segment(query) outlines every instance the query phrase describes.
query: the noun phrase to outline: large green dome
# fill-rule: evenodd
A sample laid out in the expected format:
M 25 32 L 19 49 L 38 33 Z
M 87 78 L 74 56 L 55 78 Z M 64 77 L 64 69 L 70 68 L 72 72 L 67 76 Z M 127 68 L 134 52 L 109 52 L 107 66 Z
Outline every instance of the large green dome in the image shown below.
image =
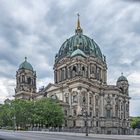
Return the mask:
M 25 69 L 33 71 L 33 68 L 31 64 L 27 62 L 27 58 L 25 56 L 25 61 L 24 62 L 20 64 L 19 69 Z
M 99 47 L 95 41 L 82 33 L 82 30 L 80 26 L 80 22 L 78 21 L 79 22 L 77 26 L 77 28 L 75 34 L 76 35 L 74 35 L 65 41 L 60 48 L 58 53 L 56 55 L 56 61 L 61 59 L 66 56 L 71 56 L 71 55 L 75 50 L 80 49 L 84 54 L 88 56 L 91 55 L 89 56 L 94 56 L 102 60 L 103 60 L 103 56 Z

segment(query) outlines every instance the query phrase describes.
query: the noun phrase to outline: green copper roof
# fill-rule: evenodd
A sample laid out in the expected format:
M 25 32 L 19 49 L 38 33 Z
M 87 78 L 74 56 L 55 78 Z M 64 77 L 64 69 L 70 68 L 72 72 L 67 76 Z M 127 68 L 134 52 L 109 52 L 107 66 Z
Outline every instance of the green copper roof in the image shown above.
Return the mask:
M 81 50 L 79 49 L 75 50 L 71 55 L 71 57 L 73 57 L 79 55 L 86 57 L 85 53 Z
M 83 31 L 80 25 L 80 21 L 79 17 L 80 15 L 78 14 L 77 26 L 75 31 L 75 35 L 74 35 L 65 41 L 60 48 L 58 53 L 56 55 L 55 60 L 56 62 L 63 58 L 67 56 L 73 56 L 73 53 L 79 53 L 79 50 L 80 50 L 87 56 L 93 56 L 98 58 L 104 61 L 105 61 L 105 57 L 103 56 L 99 47 L 94 40 L 83 34 Z M 78 52 L 77 51 L 75 52 L 75 50 L 76 50 L 79 49 Z
M 102 60 L 103 60 L 103 56 L 99 47 L 95 42 L 94 40 L 89 38 L 89 37 L 86 36 L 81 33 L 79 34 L 77 34 L 71 37 L 64 42 L 59 50 L 58 54 L 56 56 L 56 60 L 58 60 L 68 55 L 70 55 L 78 48 L 83 51 L 86 55 L 92 55 L 101 59 Z
M 122 75 L 118 78 L 117 82 L 126 81 L 128 82 L 127 78 L 124 76 Z
M 103 60 L 103 56 L 99 47 L 94 40 L 90 38 L 85 35 L 82 34 L 82 32 L 80 33 L 75 33 L 77 34 L 73 36 L 68 39 L 64 42 L 59 50 L 58 54 L 56 54 L 56 58 L 54 59 L 59 60 L 66 56 L 71 56 L 72 53 L 78 48 L 82 51 L 83 51 L 85 55 L 89 55 L 97 57 L 102 60 Z
M 25 61 L 24 62 L 20 64 L 19 69 L 25 69 L 33 71 L 33 68 L 31 64 L 27 62 L 27 58 L 25 56 Z

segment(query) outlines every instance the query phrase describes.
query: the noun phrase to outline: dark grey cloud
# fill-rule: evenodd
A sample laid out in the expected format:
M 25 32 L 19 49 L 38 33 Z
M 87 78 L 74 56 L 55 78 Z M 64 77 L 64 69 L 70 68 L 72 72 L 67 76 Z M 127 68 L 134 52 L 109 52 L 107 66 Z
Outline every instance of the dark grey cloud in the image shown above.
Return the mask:
M 140 0 L 123 0 L 126 2 L 140 2 Z

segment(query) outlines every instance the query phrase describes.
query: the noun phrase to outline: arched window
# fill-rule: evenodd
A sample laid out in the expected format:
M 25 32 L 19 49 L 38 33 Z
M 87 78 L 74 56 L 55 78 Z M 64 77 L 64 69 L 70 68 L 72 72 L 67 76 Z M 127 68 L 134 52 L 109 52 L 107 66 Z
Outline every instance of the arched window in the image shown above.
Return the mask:
M 85 74 L 85 68 L 86 67 L 82 66 L 82 75 L 84 78 Z
M 85 67 L 83 65 L 82 70 L 83 71 L 85 71 Z
M 91 128 L 93 126 L 93 122 L 91 120 Z
M 87 125 L 87 121 L 85 121 L 85 128 Z
M 73 116 L 76 116 L 77 114 L 76 110 L 74 108 L 73 112 Z
M 67 120 L 65 120 L 65 127 L 67 127 Z
M 83 103 L 86 103 L 86 97 L 84 95 L 82 99 Z
M 65 73 L 64 69 L 61 69 L 61 80 L 62 82 L 65 78 L 65 74 L 64 76 Z
M 95 103 L 96 106 L 98 106 L 98 98 L 96 98 Z
M 72 73 L 72 77 L 75 77 L 76 75 L 77 70 L 76 66 L 73 66 Z
M 89 97 L 89 104 L 92 104 L 92 97 Z
M 90 112 L 90 118 L 92 116 L 92 112 Z
M 123 112 L 123 103 L 121 103 L 121 109 Z
M 25 78 L 23 74 L 22 77 L 22 82 L 25 82 Z
M 64 112 L 65 116 L 69 115 L 68 114 L 66 109 Z
M 111 110 L 106 110 L 106 112 L 107 118 L 111 118 Z
M 66 103 L 69 103 L 69 99 L 67 95 L 65 98 Z
M 27 79 L 27 83 L 30 84 L 31 84 L 31 78 L 29 76 Z
M 99 125 L 99 122 L 97 120 L 96 122 L 96 127 L 100 126 Z
M 99 115 L 98 109 L 96 109 L 96 117 L 100 116 Z
M 73 127 L 77 126 L 76 125 L 76 121 L 74 119 L 73 123 Z
M 73 103 L 76 103 L 77 101 L 77 95 L 73 95 Z
M 93 74 L 94 72 L 94 66 L 92 64 L 90 68 L 90 73 Z

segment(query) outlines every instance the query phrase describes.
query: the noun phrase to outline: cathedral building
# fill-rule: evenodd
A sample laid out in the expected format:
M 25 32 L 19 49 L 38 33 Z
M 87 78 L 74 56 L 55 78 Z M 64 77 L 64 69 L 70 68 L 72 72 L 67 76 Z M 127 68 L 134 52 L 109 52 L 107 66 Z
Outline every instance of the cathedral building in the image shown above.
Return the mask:
M 28 99 L 35 98 L 43 98 L 45 95 L 49 98 L 58 99 L 63 108 L 65 116 L 65 120 L 63 126 L 63 130 L 72 130 L 80 132 L 84 132 L 87 124 L 90 132 L 94 133 L 109 134 L 129 134 L 129 129 L 130 125 L 129 118 L 129 102 L 130 98 L 128 93 L 129 85 L 127 78 L 122 75 L 118 78 L 115 85 L 107 85 L 107 68 L 106 57 L 102 53 L 99 47 L 95 41 L 89 37 L 83 34 L 83 31 L 80 25 L 80 21 L 78 16 L 77 26 L 74 35 L 68 39 L 63 43 L 55 57 L 54 72 L 54 83 L 49 84 L 40 92 L 36 94 L 36 73 L 33 69 L 31 65 L 26 60 L 20 65 L 16 75 L 17 84 L 15 89 L 16 93 L 15 97 L 18 98 Z

